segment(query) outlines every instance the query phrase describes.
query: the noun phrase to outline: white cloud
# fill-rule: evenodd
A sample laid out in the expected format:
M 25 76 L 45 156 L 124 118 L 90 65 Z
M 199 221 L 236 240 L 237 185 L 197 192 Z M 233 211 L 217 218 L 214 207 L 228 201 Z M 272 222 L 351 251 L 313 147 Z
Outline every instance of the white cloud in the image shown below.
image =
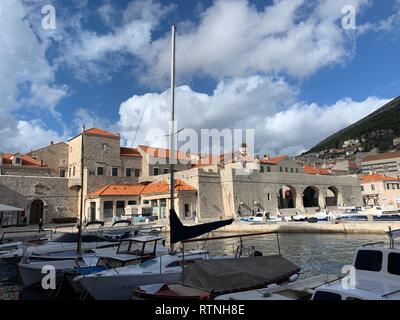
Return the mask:
M 67 87 L 55 84 L 54 68 L 47 61 L 46 56 L 47 42 L 40 42 L 25 18 L 28 9 L 22 5 L 21 1 L 15 0 L 2 0 L 0 4 L 0 110 L 1 135 L 0 140 L 0 151 L 24 151 L 60 137 L 53 131 L 46 129 L 44 124 L 38 120 L 19 120 L 15 118 L 19 111 L 27 109 L 44 110 L 58 117 L 55 107 L 58 103 L 67 93 Z
M 361 8 L 367 4 L 368 0 L 343 0 L 337 1 L 323 0 L 311 3 L 303 0 L 287 0 L 275 1 L 263 10 L 258 10 L 244 0 L 218 0 L 201 14 L 201 21 L 197 27 L 188 31 L 181 30 L 177 38 L 177 76 L 199 73 L 212 76 L 217 79 L 222 79 L 226 76 L 241 77 L 260 72 L 278 74 L 285 74 L 297 78 L 303 78 L 311 75 L 322 68 L 340 63 L 353 54 L 354 39 L 348 30 L 343 30 L 340 22 L 342 5 L 351 4 Z M 154 41 L 151 46 L 151 50 L 142 57 L 149 67 L 149 73 L 142 78 L 168 79 L 168 68 L 170 56 L 170 37 L 168 33 L 165 37 Z
M 188 128 L 197 130 L 204 129 L 233 129 L 238 128 L 255 130 L 255 151 L 261 153 L 265 152 L 297 154 L 311 147 L 329 135 L 358 120 L 385 104 L 389 100 L 371 97 L 359 102 L 348 98 L 337 101 L 336 104 L 320 106 L 314 103 L 310 104 L 297 101 L 297 90 L 288 85 L 284 80 L 258 76 L 253 76 L 226 81 L 221 81 L 211 95 L 195 92 L 189 86 L 181 86 L 176 89 L 176 107 L 177 129 Z M 159 94 L 153 93 L 140 96 L 136 95 L 121 104 L 119 128 L 124 142 L 130 145 L 136 132 L 137 126 L 143 113 L 139 132 L 134 145 L 141 143 L 163 147 L 167 145 L 167 140 L 150 134 L 155 129 L 162 129 L 167 135 L 170 109 L 169 90 Z
M 60 135 L 55 131 L 47 129 L 41 120 L 37 119 L 28 121 L 22 120 L 16 120 L 11 117 L 7 117 L 1 116 L 0 121 L 1 128 L 0 131 L 1 138 L 0 145 L 0 152 L 20 152 L 24 153 L 34 149 L 48 145 L 52 141 L 56 142 L 66 140 L 66 135 L 64 134 Z

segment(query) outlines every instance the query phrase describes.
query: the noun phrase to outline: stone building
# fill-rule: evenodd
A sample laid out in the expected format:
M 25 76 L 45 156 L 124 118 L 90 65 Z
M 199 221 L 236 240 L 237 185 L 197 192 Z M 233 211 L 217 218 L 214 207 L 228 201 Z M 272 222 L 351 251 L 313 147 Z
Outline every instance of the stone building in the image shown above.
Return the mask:
M 79 216 L 81 195 L 83 196 L 83 216 L 85 221 L 111 218 L 121 216 L 125 207 L 134 204 L 149 204 L 153 209 L 153 214 L 164 219 L 170 206 L 169 195 L 170 154 L 168 149 L 156 148 L 140 145 L 136 148 L 120 147 L 120 135 L 95 128 L 91 128 L 65 142 L 52 143 L 48 146 L 22 155 L 3 154 L 0 158 L 0 203 L 24 208 L 24 222 L 34 224 L 41 218 L 46 222 L 51 222 L 54 218 Z M 179 216 L 183 219 L 190 218 L 194 215 L 201 219 L 238 216 L 251 212 L 266 211 L 272 214 L 282 214 L 311 213 L 321 208 L 328 207 L 360 205 L 362 201 L 359 179 L 349 175 L 340 176 L 324 175 L 321 171 L 315 172 L 302 167 L 293 159 L 287 156 L 270 157 L 266 156 L 262 159 L 248 154 L 244 144 L 239 150 L 231 154 L 213 155 L 177 153 L 175 157 L 178 162 L 175 166 L 176 178 L 174 205 Z M 84 166 L 81 171 L 82 149 Z
M 376 173 L 395 175 L 400 174 L 400 150 L 395 152 L 389 152 L 372 155 L 366 156 L 363 160 L 361 164 L 363 174 Z
M 400 208 L 400 177 L 392 177 L 381 174 L 375 173 L 371 173 L 361 178 L 361 187 L 363 198 L 364 205 L 369 206 L 376 206 L 393 207 Z

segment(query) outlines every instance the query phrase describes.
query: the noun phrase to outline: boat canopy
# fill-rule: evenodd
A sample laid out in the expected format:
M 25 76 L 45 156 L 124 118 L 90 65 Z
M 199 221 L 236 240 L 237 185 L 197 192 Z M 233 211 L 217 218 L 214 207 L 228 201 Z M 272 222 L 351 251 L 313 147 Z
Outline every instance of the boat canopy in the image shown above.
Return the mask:
M 193 226 L 184 226 L 177 215 L 175 210 L 170 210 L 170 237 L 171 237 L 170 241 L 172 244 L 181 241 L 197 237 L 227 225 L 231 224 L 235 220 L 231 219 L 218 221 L 201 224 Z
M 216 294 L 247 290 L 258 288 L 274 283 L 278 283 L 286 280 L 292 275 L 299 272 L 300 268 L 280 255 L 273 255 L 269 256 L 257 256 L 245 258 L 227 259 L 196 260 L 187 266 L 181 276 L 180 283 L 185 286 L 195 288 Z

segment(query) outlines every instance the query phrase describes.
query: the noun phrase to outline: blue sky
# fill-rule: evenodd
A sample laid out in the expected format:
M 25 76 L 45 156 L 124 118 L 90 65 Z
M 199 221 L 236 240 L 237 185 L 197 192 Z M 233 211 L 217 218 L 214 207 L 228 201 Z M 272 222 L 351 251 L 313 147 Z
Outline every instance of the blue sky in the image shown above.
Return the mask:
M 399 44 L 400 16 L 400 1 L 344 0 L 317 0 L 247 1 L 243 0 L 195 1 L 147 1 L 143 0 L 97 1 L 4 0 L 0 4 L 0 127 L 0 151 L 25 151 L 74 136 L 83 123 L 87 127 L 95 126 L 121 133 L 122 143 L 130 146 L 142 143 L 163 146 L 165 142 L 154 133 L 154 129 L 166 129 L 169 116 L 169 91 L 170 25 L 177 24 L 177 118 L 179 127 L 196 129 L 255 129 L 255 152 L 287 153 L 294 154 L 304 151 L 327 136 L 368 114 L 399 94 L 400 84 Z M 48 4 L 54 5 L 56 16 L 56 30 L 42 29 L 42 7 Z M 342 8 L 351 4 L 356 10 L 356 29 L 342 29 Z M 139 132 L 133 141 L 139 123 Z

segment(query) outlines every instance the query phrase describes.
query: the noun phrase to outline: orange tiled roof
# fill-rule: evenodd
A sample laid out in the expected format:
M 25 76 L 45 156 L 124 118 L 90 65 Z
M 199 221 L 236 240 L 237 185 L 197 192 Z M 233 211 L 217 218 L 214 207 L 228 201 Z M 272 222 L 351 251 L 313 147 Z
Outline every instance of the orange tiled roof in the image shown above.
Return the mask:
M 152 147 L 141 145 L 137 146 L 147 154 L 154 157 L 163 158 L 170 158 L 170 150 L 168 149 Z M 190 161 L 191 159 L 190 155 L 180 151 L 178 151 L 177 154 L 177 160 L 181 160 Z
M 89 194 L 88 196 L 92 198 L 94 197 L 101 196 L 131 196 L 140 195 L 143 190 L 146 186 L 142 184 L 109 184 Z
M 132 148 L 120 147 L 120 154 L 121 156 L 138 157 L 142 157 L 136 148 Z
M 359 179 L 363 182 L 381 181 L 395 181 L 400 180 L 399 178 L 395 177 L 391 177 L 383 175 L 383 174 L 374 173 L 362 177 Z
M 169 193 L 170 186 L 168 182 L 164 181 L 159 181 L 157 182 L 153 182 L 149 184 L 110 184 L 103 187 L 93 192 L 88 195 L 91 199 L 99 196 L 134 196 L 156 194 L 160 194 Z M 197 190 L 184 182 L 180 180 L 175 180 L 175 191 L 195 191 Z
M 84 131 L 84 133 L 88 135 L 98 135 L 108 137 L 116 138 L 120 138 L 121 137 L 117 134 L 112 133 L 98 128 L 91 128 Z
M 268 159 L 261 159 L 260 162 L 262 164 L 266 164 L 275 165 L 277 164 L 288 157 L 287 155 L 281 155 L 276 157 Z
M 170 191 L 170 186 L 168 182 L 164 181 L 161 181 L 157 182 L 153 182 L 149 184 L 143 189 L 142 194 L 145 195 L 152 194 L 169 193 Z M 195 191 L 197 190 L 184 182 L 180 180 L 175 180 L 175 184 L 174 189 L 176 191 Z
M 312 166 L 306 165 L 303 167 L 304 172 L 308 174 L 319 175 L 332 175 L 331 171 L 329 169 L 323 168 L 317 168 Z
M 21 156 L 22 166 L 29 166 L 44 167 L 47 165 L 43 164 L 40 160 L 37 160 L 27 155 L 23 155 Z M 12 163 L 11 157 L 15 155 L 14 154 L 8 153 L 4 153 L 3 156 L 3 164 L 9 165 L 13 164 Z

